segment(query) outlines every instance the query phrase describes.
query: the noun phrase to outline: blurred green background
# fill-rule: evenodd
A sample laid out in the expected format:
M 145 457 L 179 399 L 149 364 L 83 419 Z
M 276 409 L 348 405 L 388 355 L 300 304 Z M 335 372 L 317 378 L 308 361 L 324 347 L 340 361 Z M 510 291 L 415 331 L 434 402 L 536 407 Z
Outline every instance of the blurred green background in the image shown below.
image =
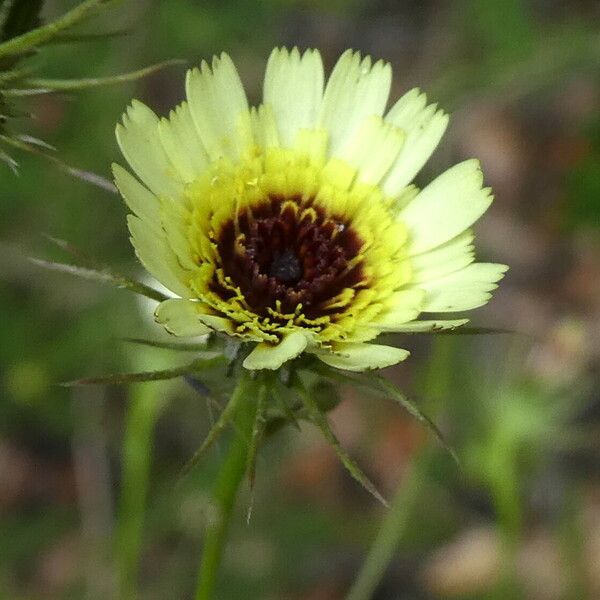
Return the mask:
M 264 63 L 273 45 L 319 47 L 329 68 L 347 46 L 391 61 L 394 71 L 392 100 L 416 85 L 453 114 L 450 130 L 419 180 L 425 181 L 462 158 L 478 156 L 497 200 L 477 227 L 479 258 L 510 264 L 511 270 L 490 304 L 473 315 L 475 324 L 517 330 L 519 335 L 420 337 L 395 340 L 412 350 L 413 358 L 387 373 L 438 422 L 463 462 L 462 473 L 425 430 L 392 403 L 341 387 L 343 400 L 331 415 L 338 437 L 387 496 L 398 498 L 388 513 L 349 478 L 314 427 L 282 430 L 267 443 L 259 458 L 252 520 L 246 525 L 249 491 L 241 496 L 219 586 L 221 599 L 334 600 L 345 598 L 385 517 L 393 551 L 370 565 L 382 577 L 370 597 L 376 600 L 492 599 L 573 600 L 600 598 L 600 6 L 593 0 L 392 1 L 382 0 L 261 1 L 125 0 L 87 26 L 87 31 L 131 30 L 130 35 L 75 45 L 52 45 L 33 60 L 44 75 L 64 78 L 108 75 L 179 57 L 193 64 L 225 49 L 235 59 L 252 101 L 260 99 Z M 127 293 L 38 269 L 26 257 L 64 258 L 43 234 L 64 238 L 118 270 L 141 277 L 127 238 L 124 206 L 118 197 L 66 176 L 42 158 L 19 155 L 20 176 L 0 168 L 0 597 L 12 600 L 131 598 L 135 578 L 141 599 L 191 599 L 201 550 L 203 526 L 210 514 L 209 491 L 219 465 L 219 448 L 177 489 L 177 473 L 204 437 L 216 409 L 181 382 L 67 390 L 57 383 L 82 376 L 156 367 L 186 359 L 126 345 L 120 337 L 160 337 L 150 318 L 152 308 Z M 69 164 L 107 176 L 111 162 L 120 159 L 113 128 L 131 97 L 138 97 L 163 114 L 183 97 L 184 66 L 168 68 L 136 84 L 32 98 L 26 103 L 36 118 L 22 128 L 52 144 Z M 144 464 L 150 467 L 145 515 L 136 496 L 121 495 L 125 454 L 135 486 L 144 487 Z M 48 1 L 46 16 L 58 15 L 75 4 L 73 0 Z M 127 422 L 137 433 L 136 443 L 122 444 Z M 152 436 L 151 456 L 142 443 Z M 140 549 L 139 576 L 132 576 Z

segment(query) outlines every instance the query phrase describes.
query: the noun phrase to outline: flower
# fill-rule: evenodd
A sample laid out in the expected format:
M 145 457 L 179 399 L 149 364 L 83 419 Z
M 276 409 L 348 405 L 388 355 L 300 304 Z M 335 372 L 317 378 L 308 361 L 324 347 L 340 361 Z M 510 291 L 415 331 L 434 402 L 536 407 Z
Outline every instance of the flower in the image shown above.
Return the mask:
M 116 183 L 132 213 L 128 219 L 131 240 L 140 261 L 153 276 L 178 296 L 159 303 L 155 319 L 176 336 L 197 336 L 213 331 L 253 344 L 242 365 L 247 369 L 275 369 L 304 352 L 312 353 L 329 366 L 354 371 L 387 367 L 408 357 L 408 350 L 371 343 L 381 332 L 415 332 L 459 327 L 468 319 L 416 319 L 423 314 L 465 311 L 485 304 L 508 267 L 499 264 L 475 263 L 471 226 L 486 210 L 493 199 L 489 188 L 482 188 L 482 174 L 477 160 L 468 160 L 449 169 L 421 190 L 410 183 L 436 148 L 449 119 L 416 88 L 405 94 L 385 113 L 392 77 L 390 64 L 348 50 L 340 57 L 326 83 L 319 51 L 274 49 L 267 63 L 262 105 L 250 107 L 234 64 L 226 53 L 186 73 L 186 99 L 164 119 L 135 99 L 115 131 L 121 150 L 139 180 L 117 164 L 113 166 Z

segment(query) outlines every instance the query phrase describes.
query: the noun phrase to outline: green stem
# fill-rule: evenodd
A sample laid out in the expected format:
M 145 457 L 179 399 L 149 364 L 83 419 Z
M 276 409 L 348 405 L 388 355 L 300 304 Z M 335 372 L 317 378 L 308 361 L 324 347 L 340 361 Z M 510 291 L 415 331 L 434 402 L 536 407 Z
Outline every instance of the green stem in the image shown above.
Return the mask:
M 427 459 L 424 455 L 415 459 L 399 488 L 384 519 L 380 529 L 355 582 L 345 600 L 371 600 L 395 552 L 400 541 L 404 535 L 412 512 L 423 487 L 423 465 Z
M 204 541 L 203 553 L 199 572 L 198 585 L 196 593 L 196 600 L 214 600 L 214 592 L 219 568 L 224 548 L 237 493 L 246 470 L 249 442 L 254 423 L 256 408 L 256 394 L 251 392 L 250 388 L 254 386 L 247 373 L 244 371 L 233 394 L 240 396 L 237 410 L 234 420 L 234 433 L 226 456 L 220 470 L 213 494 L 214 505 L 217 510 L 217 515 L 213 522 L 208 525 Z
M 496 515 L 498 529 L 500 536 L 502 559 L 502 568 L 498 584 L 492 594 L 492 598 L 520 597 L 522 593 L 516 570 L 516 562 L 522 536 L 522 511 L 518 476 L 515 453 L 505 446 L 502 452 L 503 444 L 494 444 L 495 451 L 500 453 L 502 460 L 497 463 L 489 484 Z
M 586 534 L 584 522 L 581 491 L 578 486 L 566 492 L 559 520 L 557 533 L 560 545 L 561 555 L 565 565 L 568 565 L 568 569 L 565 600 L 574 600 L 593 597 L 586 567 Z
M 135 81 L 154 73 L 159 70 L 168 66 L 185 63 L 186 62 L 178 59 L 172 59 L 134 71 L 106 77 L 74 79 L 59 79 L 37 78 L 27 79 L 20 84 L 22 88 L 29 88 L 24 91 L 38 91 L 42 93 L 79 90 L 102 86 L 118 84 Z M 15 90 L 5 90 L 4 94 L 8 96 L 14 95 L 10 92 L 19 92 L 19 87 Z
M 123 452 L 123 472 L 122 476 L 123 486 L 119 505 L 116 554 L 118 566 L 119 586 L 119 597 L 123 600 L 133 600 L 137 595 L 137 576 L 141 550 L 146 500 L 147 495 L 154 425 L 164 405 L 165 389 L 163 384 L 135 386 L 131 388 L 131 402 L 128 410 Z

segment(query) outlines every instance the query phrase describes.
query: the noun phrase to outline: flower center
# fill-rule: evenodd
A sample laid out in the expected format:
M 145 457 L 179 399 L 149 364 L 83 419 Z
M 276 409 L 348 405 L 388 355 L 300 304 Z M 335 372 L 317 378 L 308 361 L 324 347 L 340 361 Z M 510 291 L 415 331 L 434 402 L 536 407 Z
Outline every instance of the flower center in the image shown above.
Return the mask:
M 269 275 L 286 284 L 297 283 L 300 279 L 302 275 L 302 266 L 299 258 L 294 249 L 286 248 L 282 253 L 276 252 L 269 268 Z
M 276 317 L 301 313 L 308 319 L 335 315 L 335 301 L 347 288 L 358 289 L 367 287 L 360 254 L 363 243 L 351 225 L 343 219 L 328 214 L 310 200 L 299 198 L 286 199 L 272 196 L 259 204 L 241 209 L 236 216 L 223 225 L 216 239 L 219 257 L 224 278 L 213 280 L 212 288 L 224 301 L 233 298 L 239 289 L 248 308 L 258 315 Z

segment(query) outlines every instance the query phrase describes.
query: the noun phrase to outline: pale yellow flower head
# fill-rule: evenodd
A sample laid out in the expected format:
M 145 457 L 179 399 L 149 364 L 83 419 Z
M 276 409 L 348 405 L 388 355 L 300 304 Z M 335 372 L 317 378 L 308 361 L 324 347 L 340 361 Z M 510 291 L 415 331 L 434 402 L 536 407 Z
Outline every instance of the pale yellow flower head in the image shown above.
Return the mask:
M 267 62 L 262 105 L 250 108 L 235 66 L 226 54 L 186 74 L 187 100 L 161 120 L 144 104 L 134 100 L 116 129 L 120 147 L 137 178 L 115 164 L 115 181 L 132 212 L 128 225 L 137 255 L 150 274 L 180 297 L 161 302 L 154 315 L 173 335 L 194 336 L 215 331 L 254 345 L 243 364 L 248 369 L 275 369 L 304 352 L 313 353 L 330 366 L 357 371 L 393 365 L 407 357 L 407 350 L 369 343 L 382 332 L 411 332 L 458 327 L 467 319 L 427 319 L 427 313 L 455 313 L 485 305 L 507 266 L 474 262 L 472 225 L 493 201 L 489 188 L 484 188 L 478 162 L 472 159 L 456 165 L 421 190 L 410 184 L 437 146 L 449 119 L 416 88 L 405 94 L 386 112 L 392 76 L 390 65 L 348 50 L 341 56 L 326 83 L 319 51 L 304 52 L 275 49 Z

